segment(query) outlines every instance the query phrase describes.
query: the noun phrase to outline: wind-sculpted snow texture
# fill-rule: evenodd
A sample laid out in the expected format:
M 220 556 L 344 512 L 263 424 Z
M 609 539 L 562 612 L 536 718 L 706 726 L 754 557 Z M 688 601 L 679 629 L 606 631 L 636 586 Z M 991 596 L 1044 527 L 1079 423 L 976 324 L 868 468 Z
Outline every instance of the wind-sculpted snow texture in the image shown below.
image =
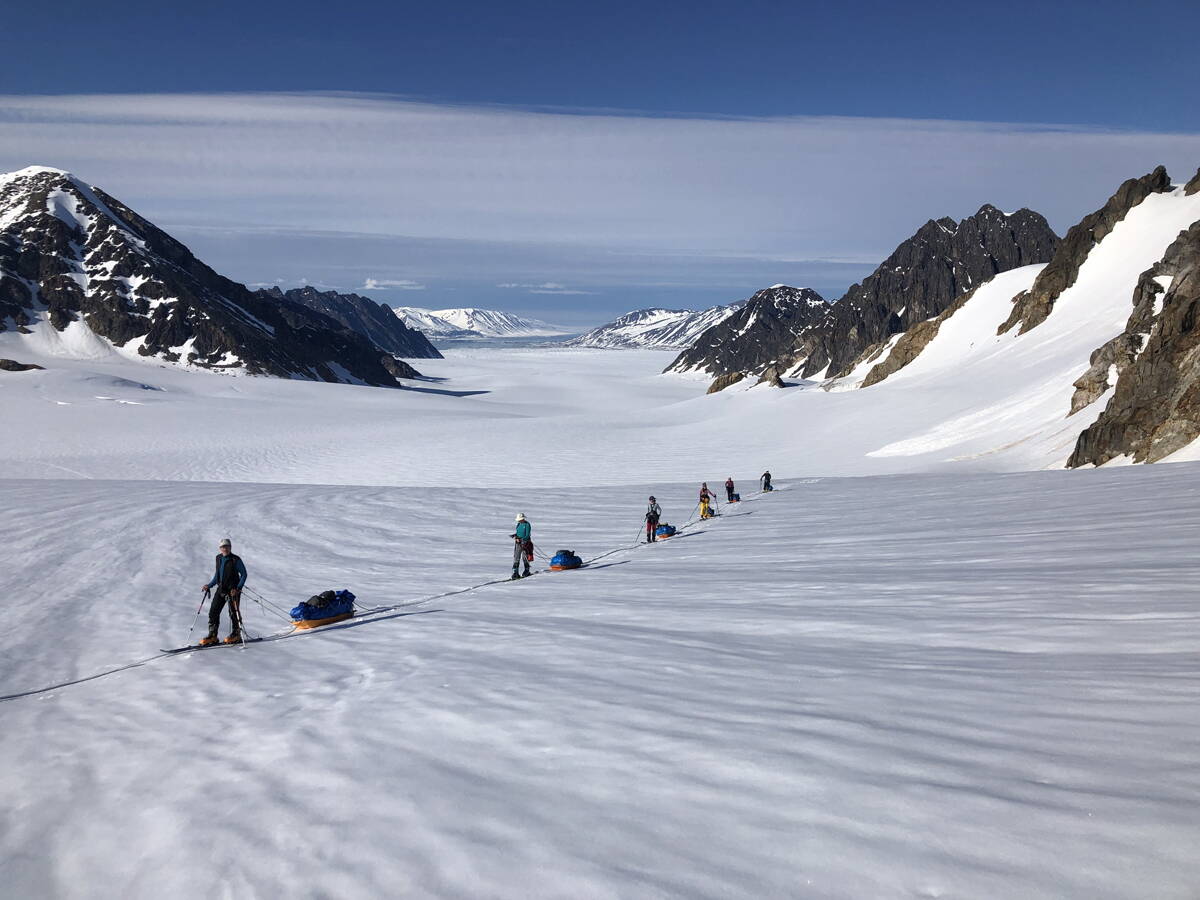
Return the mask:
M 56 343 L 61 354 L 70 355 L 82 346 L 118 348 L 126 355 L 159 359 L 183 365 L 289 377 L 395 386 L 397 382 L 384 367 L 380 352 L 370 341 L 302 305 L 257 293 L 221 276 L 200 262 L 182 245 L 113 198 L 57 169 L 32 168 L 0 176 L 0 329 L 42 332 L 45 344 Z
M 694 483 L 491 491 L 335 486 L 12 480 L 5 485 L 0 582 L 8 614 L 0 681 L 4 695 L 83 677 L 182 642 L 219 536 L 231 533 L 258 592 L 286 606 L 321 589 L 351 587 L 364 605 L 406 605 L 392 613 L 276 642 L 170 657 L 90 682 L 0 704 L 0 879 L 10 897 L 169 897 L 826 897 L 1191 898 L 1200 879 L 1200 783 L 1193 777 L 1200 684 L 1194 643 L 1200 509 L 1191 490 L 1194 468 L 1167 467 L 1009 475 L 782 480 L 777 494 L 748 500 L 660 545 L 631 546 L 648 489 L 680 525 L 694 502 Z M 521 505 L 542 547 L 573 546 L 585 558 L 626 546 L 593 566 L 422 602 L 423 598 L 505 576 L 511 508 Z M 269 634 L 280 624 L 247 601 L 248 629 Z
M 668 366 L 667 371 L 685 372 L 695 370 L 702 370 L 718 376 L 739 373 L 761 373 L 779 357 L 780 348 L 791 346 L 804 332 L 823 319 L 830 309 L 829 304 L 816 292 L 807 288 L 796 288 L 785 285 L 776 285 L 755 294 L 731 315 L 704 332 Z
M 406 325 L 387 305 L 356 294 L 344 294 L 333 291 L 319 291 L 310 286 L 283 291 L 278 288 L 268 289 L 267 293 L 277 298 L 282 297 L 301 304 L 333 318 L 345 327 L 364 335 L 381 349 L 395 356 L 410 358 L 442 358 L 440 354 L 423 333 Z
M 611 349 L 651 349 L 678 350 L 692 345 L 704 332 L 735 314 L 742 304 L 734 304 L 729 306 L 718 306 L 703 310 L 671 310 L 658 308 L 639 310 L 624 315 L 613 321 L 566 342 L 565 346 Z

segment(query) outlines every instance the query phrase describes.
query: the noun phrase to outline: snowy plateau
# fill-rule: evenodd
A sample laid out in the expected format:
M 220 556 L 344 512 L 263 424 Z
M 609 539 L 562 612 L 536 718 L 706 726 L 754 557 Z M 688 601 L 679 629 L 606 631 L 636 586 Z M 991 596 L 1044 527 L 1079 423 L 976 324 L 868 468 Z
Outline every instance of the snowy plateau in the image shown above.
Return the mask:
M 116 349 L 76 319 L 60 332 L 36 314 L 25 331 L 0 332 L 0 357 L 44 368 L 0 372 L 0 535 L 6 627 L 0 674 L 0 896 L 18 898 L 1042 898 L 1195 900 L 1200 879 L 1200 605 L 1200 446 L 1188 445 L 1161 463 L 1064 470 L 1078 434 L 1099 416 L 1104 397 L 1067 416 L 1091 352 L 1123 331 L 1138 278 L 1200 214 L 1200 195 L 1174 190 L 1145 198 L 1097 245 L 1037 329 L 996 333 L 1042 266 L 1017 267 L 978 287 L 915 358 L 882 382 L 861 389 L 869 364 L 832 384 L 739 386 L 704 396 L 694 376 L 660 374 L 671 353 L 493 345 L 450 348 L 401 389 L 195 371 Z M 246 627 L 259 643 L 164 655 L 186 642 L 220 538 L 228 535 L 249 569 Z M 527 515 L 540 553 L 574 549 L 586 566 L 509 582 L 514 515 Z M 277 614 L 316 593 L 345 587 L 357 594 L 361 615 L 311 632 L 293 632 Z M 717 489 L 731 475 L 743 499 L 705 521 L 694 515 L 701 480 Z M 682 534 L 654 546 L 639 542 L 648 494 Z M 757 492 L 765 468 L 778 490 Z

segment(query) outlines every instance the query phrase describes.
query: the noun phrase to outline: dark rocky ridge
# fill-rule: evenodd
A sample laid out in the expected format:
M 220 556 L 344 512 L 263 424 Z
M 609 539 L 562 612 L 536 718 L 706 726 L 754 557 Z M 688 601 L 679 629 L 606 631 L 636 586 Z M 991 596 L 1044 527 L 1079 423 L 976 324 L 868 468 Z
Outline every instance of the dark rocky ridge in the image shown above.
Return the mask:
M 795 373 L 807 378 L 844 376 L 860 362 L 868 361 L 896 334 L 943 313 L 955 300 L 1000 272 L 1052 259 L 1059 240 L 1042 215 L 1024 208 L 1009 216 L 990 205 L 984 205 L 976 214 L 957 223 L 948 218 L 928 222 L 902 244 L 861 283 L 853 285 L 838 302 L 818 308 L 822 315 L 813 320 L 806 316 L 798 326 L 766 336 L 750 332 L 739 336 L 736 316 L 704 334 L 668 368 L 675 371 L 701 369 L 717 376 L 736 370 L 755 372 L 774 364 L 781 373 Z
M 1200 221 L 1185 231 L 1171 244 L 1161 261 L 1141 275 L 1134 294 L 1134 308 L 1124 333 L 1097 350 L 1092 356 L 1092 366 L 1077 383 L 1072 413 L 1098 397 L 1108 388 L 1108 373 L 1113 365 L 1118 370 L 1115 391 L 1098 420 L 1080 434 L 1067 466 L 1098 465 L 1127 454 L 1137 462 L 1155 462 L 1188 445 L 1200 435 Z M 1171 278 L 1165 291 L 1159 279 Z
M 333 318 L 345 327 L 365 336 L 381 349 L 392 355 L 402 357 L 439 359 L 443 357 L 422 332 L 406 325 L 387 305 L 353 293 L 345 294 L 334 291 L 319 291 L 310 286 L 283 291 L 277 287 L 263 291 L 274 298 L 285 298 Z
M 61 331 L 77 319 L 119 347 L 135 346 L 139 355 L 215 369 L 241 367 L 252 374 L 397 387 L 379 349 L 364 337 L 302 304 L 256 292 L 220 275 L 194 257 L 186 247 L 107 194 L 57 170 L 34 168 L 0 177 L 0 328 L 30 326 L 36 313 L 44 313 L 51 326 Z
M 1103 207 L 1087 216 L 1069 230 L 1051 261 L 1038 276 L 1030 290 L 1017 294 L 1010 317 L 999 327 L 997 334 L 1003 334 L 1020 323 L 1019 334 L 1023 334 L 1043 322 L 1049 316 L 1057 297 L 1075 282 L 1079 269 L 1090 252 L 1133 208 L 1151 194 L 1171 190 L 1170 180 L 1164 167 L 1160 166 L 1143 177 L 1125 181 Z
M 791 368 L 800 366 L 803 377 L 812 377 L 824 371 L 827 378 L 845 376 L 872 346 L 944 312 L 957 298 L 1003 271 L 1050 260 L 1059 240 L 1042 215 L 1024 208 L 1008 216 L 992 205 L 984 205 L 976 214 L 957 223 L 948 218 L 927 222 L 860 284 L 853 285 L 831 309 L 826 321 L 810 331 L 793 353 Z
M 686 371 L 698 369 L 719 377 L 735 374 L 760 373 L 777 360 L 781 350 L 791 346 L 809 328 L 823 318 L 829 307 L 827 302 L 812 289 L 778 285 L 757 292 L 736 312 L 702 333 L 689 348 L 680 353 L 665 371 Z

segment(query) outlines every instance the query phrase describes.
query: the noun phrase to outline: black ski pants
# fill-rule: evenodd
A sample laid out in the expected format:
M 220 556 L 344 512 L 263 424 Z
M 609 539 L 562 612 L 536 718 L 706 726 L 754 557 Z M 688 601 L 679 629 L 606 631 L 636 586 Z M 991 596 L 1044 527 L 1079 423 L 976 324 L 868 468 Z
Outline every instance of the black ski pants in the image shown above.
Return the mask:
M 240 614 L 240 597 L 231 597 L 224 589 L 218 589 L 210 605 L 209 620 L 210 632 L 215 633 L 219 627 L 221 613 L 228 601 L 229 609 L 229 616 L 231 623 L 231 631 L 240 632 L 241 619 Z
M 648 518 L 646 524 L 646 533 L 648 542 L 652 542 L 656 541 L 656 531 L 658 524 L 658 520 L 655 518 Z

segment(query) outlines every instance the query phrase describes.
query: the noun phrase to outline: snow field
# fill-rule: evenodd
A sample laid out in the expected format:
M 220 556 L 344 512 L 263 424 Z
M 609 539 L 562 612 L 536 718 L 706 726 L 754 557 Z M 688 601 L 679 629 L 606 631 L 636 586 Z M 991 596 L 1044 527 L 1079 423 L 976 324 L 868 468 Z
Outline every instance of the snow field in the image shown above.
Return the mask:
M 735 506 L 677 539 L 612 554 L 590 568 L 491 587 L 277 642 L 173 657 L 84 684 L 1 704 L 0 882 L 12 896 L 93 897 L 96 883 L 123 897 L 327 896 L 548 897 L 1191 897 L 1199 877 L 1200 783 L 1193 764 L 1199 743 L 1194 554 L 1200 521 L 1189 465 L 1063 473 L 803 480 Z M 220 535 L 231 532 L 258 591 L 285 605 L 328 587 L 351 587 L 365 606 L 404 603 L 508 574 L 512 513 L 524 510 L 544 553 L 568 546 L 587 558 L 632 542 L 649 491 L 677 525 L 693 507 L 696 483 L 593 488 L 468 489 L 35 480 L 5 482 L 0 538 L 13 554 L 0 579 L 12 613 L 0 675 L 7 694 L 141 658 L 183 639 Z M 248 626 L 266 632 L 275 624 L 247 605 Z

